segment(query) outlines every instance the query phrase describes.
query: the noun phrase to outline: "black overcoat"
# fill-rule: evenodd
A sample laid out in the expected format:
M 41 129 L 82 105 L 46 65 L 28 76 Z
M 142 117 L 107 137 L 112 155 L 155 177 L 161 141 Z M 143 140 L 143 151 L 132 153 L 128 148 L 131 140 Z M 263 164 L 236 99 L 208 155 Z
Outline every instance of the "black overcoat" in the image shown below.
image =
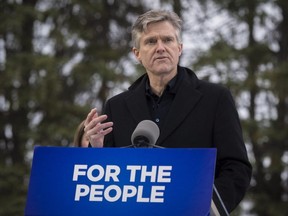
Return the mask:
M 217 158 L 215 176 L 215 184 L 229 212 L 236 207 L 243 197 L 249 185 L 251 176 L 251 166 L 248 160 L 245 146 L 243 140 L 242 131 L 238 115 L 234 101 L 229 90 L 225 87 L 198 79 L 194 73 L 190 69 L 178 66 L 178 73 L 183 73 L 183 79 L 163 124 L 156 145 L 171 148 L 202 148 L 217 147 Z M 106 104 L 104 112 L 108 115 L 108 121 L 114 121 L 113 132 L 105 137 L 104 146 L 109 147 L 116 147 L 127 146 L 131 144 L 131 135 L 139 122 L 146 119 L 151 119 L 146 99 L 145 87 L 148 76 L 144 74 L 126 91 L 109 99 Z

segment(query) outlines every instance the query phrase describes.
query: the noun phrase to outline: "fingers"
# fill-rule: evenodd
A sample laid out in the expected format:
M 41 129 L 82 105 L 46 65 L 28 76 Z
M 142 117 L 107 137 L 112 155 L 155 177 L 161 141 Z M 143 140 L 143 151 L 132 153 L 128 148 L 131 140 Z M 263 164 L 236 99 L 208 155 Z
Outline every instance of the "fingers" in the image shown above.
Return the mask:
M 103 147 L 104 136 L 108 134 L 113 130 L 112 125 L 113 127 L 113 122 L 103 122 L 108 118 L 107 115 L 98 115 L 97 109 L 95 108 L 89 112 L 89 113 L 86 118 L 84 125 L 85 126 L 84 130 L 89 140 L 90 144 L 94 147 Z
M 108 127 L 108 128 L 102 130 L 98 132 L 93 132 L 91 131 L 90 135 L 87 135 L 89 139 L 89 142 L 93 145 L 91 146 L 98 147 L 103 147 L 103 143 L 102 142 L 104 138 L 104 136 L 110 133 L 113 129 L 112 127 Z
M 98 116 L 97 109 L 95 108 L 91 110 L 88 114 L 84 123 L 85 128 L 92 120 L 92 119 L 97 117 Z
M 105 135 L 107 134 L 106 130 L 110 128 L 114 125 L 113 124 L 112 122 L 108 122 L 102 123 L 101 122 L 107 119 L 107 116 L 105 115 L 101 116 L 100 115 L 97 119 L 93 119 L 85 128 L 85 132 L 88 136 L 97 135 L 95 134 Z

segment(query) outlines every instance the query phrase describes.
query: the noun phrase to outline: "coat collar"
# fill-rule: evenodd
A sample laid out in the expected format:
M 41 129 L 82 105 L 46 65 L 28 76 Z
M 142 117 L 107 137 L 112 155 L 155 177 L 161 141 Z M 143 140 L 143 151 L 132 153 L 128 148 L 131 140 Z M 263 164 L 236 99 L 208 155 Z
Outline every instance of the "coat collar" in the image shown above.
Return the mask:
M 199 81 L 194 72 L 187 68 L 182 67 L 178 66 L 178 73 L 183 73 L 183 77 L 182 82 L 175 96 L 174 100 L 166 117 L 165 121 L 161 130 L 160 135 L 156 144 L 161 145 L 165 140 L 181 123 L 186 117 L 193 109 L 202 96 L 201 92 L 197 90 L 199 83 Z M 146 74 L 145 74 L 134 82 L 129 89 L 130 94 L 126 99 L 126 103 L 129 110 L 137 124 L 141 121 L 147 119 L 151 119 L 148 107 L 147 106 L 145 92 L 145 83 L 148 78 Z

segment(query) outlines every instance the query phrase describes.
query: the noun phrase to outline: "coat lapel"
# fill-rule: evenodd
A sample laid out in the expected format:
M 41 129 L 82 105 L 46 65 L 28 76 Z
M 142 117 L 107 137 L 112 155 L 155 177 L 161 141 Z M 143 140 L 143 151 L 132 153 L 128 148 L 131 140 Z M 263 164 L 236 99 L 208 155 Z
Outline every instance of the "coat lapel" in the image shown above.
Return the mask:
M 147 106 L 145 89 L 146 80 L 148 80 L 144 77 L 141 81 L 140 85 L 135 88 L 131 90 L 130 89 L 131 93 L 126 99 L 126 104 L 130 113 L 137 124 L 142 120 L 151 119 L 151 118 L 148 107 Z
M 197 80 L 196 76 L 191 79 L 184 71 L 180 71 L 184 73 L 185 73 L 184 78 L 182 81 L 181 85 L 177 92 L 173 102 L 167 115 L 167 116 L 160 133 L 160 136 L 157 142 L 157 145 L 161 145 L 165 140 L 181 123 L 186 117 L 193 109 L 202 96 L 202 93 L 200 92 L 196 89 L 197 85 Z

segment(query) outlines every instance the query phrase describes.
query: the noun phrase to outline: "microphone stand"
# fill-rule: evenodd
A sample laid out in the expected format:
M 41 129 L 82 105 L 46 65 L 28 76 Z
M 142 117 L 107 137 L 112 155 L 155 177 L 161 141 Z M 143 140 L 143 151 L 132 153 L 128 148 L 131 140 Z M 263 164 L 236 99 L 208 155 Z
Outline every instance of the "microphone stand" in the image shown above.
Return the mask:
M 219 193 L 214 183 L 213 185 L 213 193 L 211 207 L 211 216 L 229 216 L 229 214 L 225 206 L 224 202 L 223 202 Z

